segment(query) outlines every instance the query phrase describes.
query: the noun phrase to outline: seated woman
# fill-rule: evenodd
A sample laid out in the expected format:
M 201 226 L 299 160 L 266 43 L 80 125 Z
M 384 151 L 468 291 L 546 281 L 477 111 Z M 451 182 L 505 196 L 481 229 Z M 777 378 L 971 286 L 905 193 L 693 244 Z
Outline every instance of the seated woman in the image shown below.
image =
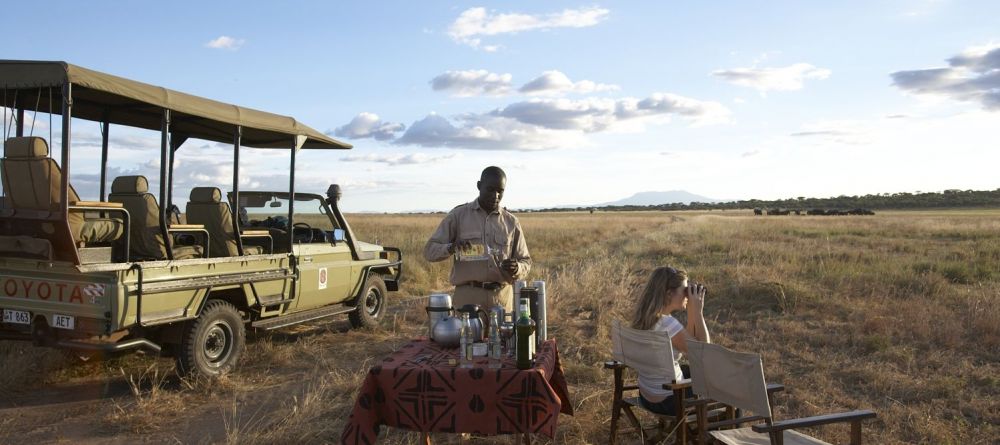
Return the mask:
M 690 338 L 705 342 L 710 342 L 710 337 L 703 315 L 703 306 L 706 293 L 706 288 L 700 284 L 689 285 L 687 272 L 669 267 L 658 267 L 652 273 L 636 305 L 631 328 L 642 330 L 665 331 L 670 336 L 674 354 L 672 360 L 675 371 L 674 375 L 688 377 L 688 372 L 683 372 L 678 361 L 680 354 L 687 351 L 686 340 Z M 662 385 L 668 382 L 646 376 L 640 373 L 638 377 L 641 402 L 646 409 L 660 414 L 675 415 L 675 404 L 671 391 L 663 389 Z M 687 327 L 684 326 L 670 313 L 687 309 Z

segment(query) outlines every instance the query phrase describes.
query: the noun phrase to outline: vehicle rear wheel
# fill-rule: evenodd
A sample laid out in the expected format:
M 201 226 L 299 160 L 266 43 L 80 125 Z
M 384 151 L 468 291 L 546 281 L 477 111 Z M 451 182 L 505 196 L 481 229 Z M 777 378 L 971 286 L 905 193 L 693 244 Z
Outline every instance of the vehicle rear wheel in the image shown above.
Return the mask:
M 245 328 L 242 318 L 234 306 L 224 300 L 212 300 L 207 303 L 199 317 L 189 324 L 184 333 L 177 356 L 177 366 L 179 374 L 184 375 L 194 374 L 212 377 L 219 376 L 231 370 L 241 355 L 245 345 Z
M 386 285 L 379 275 L 371 275 L 366 281 L 362 293 L 354 311 L 349 314 L 350 324 L 355 328 L 361 328 L 372 329 L 377 328 L 379 319 L 384 312 L 387 293 Z

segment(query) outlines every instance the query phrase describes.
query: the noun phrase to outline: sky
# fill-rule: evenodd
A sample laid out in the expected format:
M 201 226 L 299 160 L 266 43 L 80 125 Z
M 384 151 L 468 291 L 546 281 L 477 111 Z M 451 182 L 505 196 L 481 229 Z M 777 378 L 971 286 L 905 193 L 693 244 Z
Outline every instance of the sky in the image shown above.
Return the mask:
M 508 175 L 504 206 L 516 209 L 604 203 L 645 191 L 683 190 L 716 199 L 775 199 L 963 189 L 1000 189 L 998 133 L 1000 126 L 1000 1 L 917 0 L 814 2 L 677 1 L 335 2 L 76 2 L 39 0 L 5 5 L 6 59 L 56 60 L 216 100 L 285 115 L 355 146 L 350 151 L 303 151 L 298 154 L 296 191 L 323 193 L 331 182 L 342 185 L 344 210 L 386 212 L 446 210 L 475 198 L 478 175 L 487 165 L 501 166 Z M 194 140 L 178 151 L 174 194 L 183 198 L 194 185 L 231 189 L 232 146 Z M 109 176 L 144 173 L 157 188 L 159 133 L 112 127 Z M 98 196 L 100 140 L 97 122 L 73 121 L 72 184 L 86 200 Z M 288 152 L 243 149 L 240 162 L 241 189 L 287 190 Z M 59 141 L 59 116 L 30 115 L 33 134 Z

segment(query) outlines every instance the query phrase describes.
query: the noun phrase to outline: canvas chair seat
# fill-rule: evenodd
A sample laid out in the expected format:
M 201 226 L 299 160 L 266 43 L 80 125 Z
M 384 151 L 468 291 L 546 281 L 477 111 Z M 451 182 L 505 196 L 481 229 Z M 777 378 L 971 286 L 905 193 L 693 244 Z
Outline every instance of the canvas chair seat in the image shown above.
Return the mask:
M 239 256 L 239 251 L 233 225 L 233 216 L 229 205 L 221 200 L 222 194 L 217 187 L 197 187 L 192 189 L 186 209 L 186 219 L 189 224 L 202 224 L 210 234 L 211 242 L 209 252 L 209 257 L 218 257 Z M 246 246 L 244 250 L 245 254 L 259 254 L 264 250 L 258 246 Z
M 143 176 L 119 176 L 113 181 L 109 201 L 121 203 L 130 214 L 130 254 L 135 259 L 141 259 L 162 260 L 167 259 L 167 248 L 160 225 L 160 216 L 159 207 L 154 196 L 148 192 L 148 180 Z M 202 257 L 202 246 L 172 246 L 171 250 L 173 259 L 178 260 Z
M 754 432 L 751 427 L 739 428 L 741 429 L 721 430 L 713 431 L 710 433 L 713 438 L 727 445 L 771 445 L 770 437 L 764 433 Z M 808 436 L 793 430 L 784 430 L 782 439 L 784 445 L 832 445 L 827 442 Z
M 4 156 L 0 161 L 0 174 L 4 190 L 7 195 L 4 203 L 7 208 L 40 211 L 52 214 L 61 212 L 60 191 L 62 173 L 60 168 L 53 159 L 49 158 L 49 148 L 47 143 L 42 137 L 13 137 L 6 140 L 4 146 Z M 97 243 L 114 241 L 124 234 L 124 224 L 121 219 L 96 217 L 81 211 L 70 210 L 68 218 L 74 241 L 88 243 Z M 69 202 L 80 201 L 79 196 L 70 184 L 68 195 Z

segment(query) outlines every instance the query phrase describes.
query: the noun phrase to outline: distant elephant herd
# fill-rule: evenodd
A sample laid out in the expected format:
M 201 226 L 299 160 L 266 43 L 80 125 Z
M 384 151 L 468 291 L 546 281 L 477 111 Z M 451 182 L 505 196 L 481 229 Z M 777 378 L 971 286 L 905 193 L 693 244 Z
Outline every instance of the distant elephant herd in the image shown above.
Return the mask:
M 817 208 L 811 209 L 805 211 L 800 209 L 782 209 L 778 208 L 772 209 L 768 209 L 754 208 L 754 215 L 789 215 L 793 212 L 796 216 L 804 213 L 807 215 L 834 216 L 841 215 L 875 215 L 875 212 L 869 209 L 857 208 L 849 210 L 827 209 L 821 209 Z

